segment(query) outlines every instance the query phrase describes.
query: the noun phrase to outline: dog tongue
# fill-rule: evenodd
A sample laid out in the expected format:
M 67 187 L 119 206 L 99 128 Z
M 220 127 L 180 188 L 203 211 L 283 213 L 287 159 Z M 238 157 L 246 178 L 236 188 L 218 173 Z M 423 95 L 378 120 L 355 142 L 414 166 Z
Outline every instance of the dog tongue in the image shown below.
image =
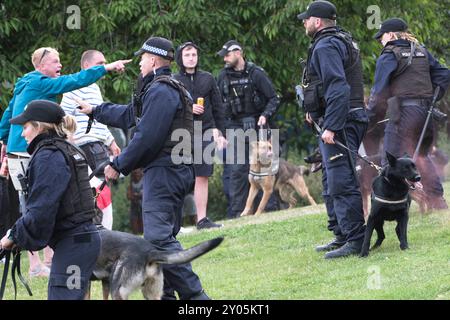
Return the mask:
M 409 185 L 411 189 L 423 189 L 423 186 L 421 182 L 414 182 L 407 179 L 405 179 L 406 183 Z

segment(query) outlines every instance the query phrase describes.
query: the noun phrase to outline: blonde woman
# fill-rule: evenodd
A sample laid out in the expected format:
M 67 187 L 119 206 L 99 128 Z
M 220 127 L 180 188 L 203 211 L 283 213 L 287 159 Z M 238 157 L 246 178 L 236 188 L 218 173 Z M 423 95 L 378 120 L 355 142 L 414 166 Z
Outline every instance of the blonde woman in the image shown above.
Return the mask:
M 448 87 L 450 80 L 450 72 L 446 67 L 441 65 L 425 47 L 419 43 L 414 35 L 408 30 L 408 26 L 405 21 L 399 18 L 391 18 L 383 22 L 380 29 L 374 37 L 384 46 L 376 65 L 374 84 L 368 104 L 369 115 L 374 115 L 382 109 L 387 102 L 389 106 L 389 121 L 386 126 L 384 138 L 384 150 L 397 157 L 407 153 L 413 156 L 426 120 L 428 110 L 436 88 L 440 87 L 439 99 L 443 96 Z M 429 122 L 416 163 L 421 174 L 423 187 L 427 197 L 426 204 L 429 209 L 444 209 L 448 207 L 443 195 L 443 188 L 438 175 L 429 154 L 432 146 L 434 130 L 433 123 Z M 387 159 L 383 159 L 383 164 L 387 163 Z
M 10 249 L 16 245 L 25 250 L 39 250 L 49 245 L 54 251 L 48 286 L 48 300 L 64 300 L 83 299 L 93 269 L 100 250 L 100 238 L 92 220 L 95 213 L 94 200 L 89 183 L 87 163 L 83 154 L 75 146 L 68 142 L 65 127 L 64 112 L 58 104 L 44 100 L 35 100 L 29 103 L 22 114 L 10 120 L 11 124 L 23 125 L 23 135 L 28 145 L 27 150 L 31 157 L 26 174 L 26 196 L 25 211 L 22 216 L 1 240 L 1 248 Z

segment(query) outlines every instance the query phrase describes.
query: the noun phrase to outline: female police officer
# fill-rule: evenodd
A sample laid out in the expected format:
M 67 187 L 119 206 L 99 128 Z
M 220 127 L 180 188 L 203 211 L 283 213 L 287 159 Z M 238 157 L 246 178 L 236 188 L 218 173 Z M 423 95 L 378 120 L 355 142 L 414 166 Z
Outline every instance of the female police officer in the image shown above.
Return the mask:
M 443 96 L 448 87 L 450 80 L 450 73 L 448 69 L 440 64 L 426 48 L 422 46 L 408 30 L 406 22 L 399 18 L 391 18 L 383 22 L 378 33 L 374 36 L 384 47 L 377 61 L 373 86 L 368 106 L 369 113 L 372 117 L 383 109 L 383 104 L 387 102 L 389 106 L 389 121 L 386 126 L 384 140 L 384 150 L 396 156 L 401 156 L 406 152 L 411 156 L 418 144 L 420 135 L 424 127 L 426 116 L 436 87 L 440 86 L 440 92 L 438 100 Z M 426 194 L 428 207 L 432 209 L 444 209 L 448 207 L 443 195 L 444 190 L 429 155 L 433 140 L 433 126 L 430 122 L 425 134 L 416 163 L 421 174 L 423 187 Z M 383 159 L 383 164 L 388 162 Z
M 10 120 L 10 123 L 23 125 L 23 136 L 28 144 L 27 152 L 32 155 L 26 175 L 23 180 L 27 190 L 26 211 L 22 216 L 1 240 L 1 246 L 7 250 L 16 245 L 25 250 L 39 250 L 48 245 L 55 251 L 48 286 L 48 299 L 83 299 L 90 277 L 100 250 L 100 238 L 92 220 L 95 212 L 92 192 L 89 185 L 88 168 L 84 155 L 76 147 L 65 140 L 66 136 L 63 126 L 65 113 L 58 104 L 45 100 L 35 100 L 30 102 L 22 114 Z

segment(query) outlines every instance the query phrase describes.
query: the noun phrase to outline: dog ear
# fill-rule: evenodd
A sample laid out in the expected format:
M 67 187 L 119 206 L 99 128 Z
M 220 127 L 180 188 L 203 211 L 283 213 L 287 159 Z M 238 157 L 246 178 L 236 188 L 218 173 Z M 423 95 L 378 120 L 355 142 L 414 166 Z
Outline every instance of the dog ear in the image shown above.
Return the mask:
M 388 160 L 390 166 L 393 167 L 395 166 L 397 160 L 395 156 L 394 156 L 388 152 L 386 151 L 387 160 Z

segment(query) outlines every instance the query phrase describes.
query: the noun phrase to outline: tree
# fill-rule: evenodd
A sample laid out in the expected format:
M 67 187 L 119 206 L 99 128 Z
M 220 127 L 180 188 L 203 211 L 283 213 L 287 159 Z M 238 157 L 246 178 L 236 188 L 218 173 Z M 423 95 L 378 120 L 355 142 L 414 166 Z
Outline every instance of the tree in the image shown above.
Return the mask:
M 199 44 L 201 49 L 201 67 L 216 74 L 224 65 L 216 53 L 226 41 L 233 38 L 242 43 L 248 59 L 262 66 L 270 76 L 281 98 L 280 123 L 292 134 L 291 141 L 304 143 L 311 135 L 307 132 L 298 139 L 301 117 L 295 99 L 294 86 L 300 81 L 301 71 L 298 62 L 300 57 L 306 58 L 309 41 L 305 34 L 302 23 L 295 18 L 298 13 L 305 10 L 309 1 L 279 0 L 234 0 L 230 1 L 214 0 L 114 0 L 61 1 L 53 0 L 28 1 L 6 0 L 0 7 L 0 106 L 5 109 L 12 95 L 12 87 L 18 77 L 32 70 L 30 55 L 36 49 L 43 46 L 52 46 L 60 50 L 64 73 L 79 71 L 79 58 L 84 50 L 94 48 L 104 52 L 109 61 L 130 57 L 151 34 L 171 38 L 176 46 L 189 39 Z M 434 0 L 400 0 L 396 1 L 378 1 L 381 20 L 397 15 L 408 21 L 411 29 L 444 64 L 448 57 L 449 25 L 448 12 L 445 2 Z M 382 47 L 371 37 L 377 30 L 370 30 L 365 22 L 372 16 L 367 10 L 374 0 L 334 0 L 338 13 L 338 23 L 353 34 L 361 47 L 366 87 L 371 87 L 376 58 Z M 137 60 L 124 75 L 108 75 L 101 83 L 107 99 L 124 103 L 128 101 L 139 70 Z M 80 29 L 76 28 L 76 12 L 73 7 L 79 7 Z

